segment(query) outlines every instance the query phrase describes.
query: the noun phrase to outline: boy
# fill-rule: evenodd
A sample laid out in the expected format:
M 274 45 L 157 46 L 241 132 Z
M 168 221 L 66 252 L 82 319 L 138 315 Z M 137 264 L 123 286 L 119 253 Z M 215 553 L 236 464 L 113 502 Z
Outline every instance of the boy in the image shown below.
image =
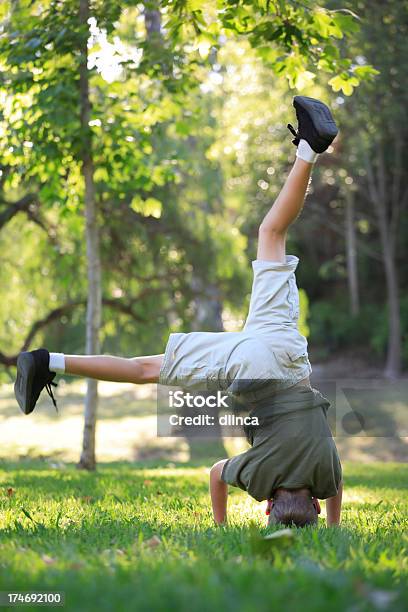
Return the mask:
M 298 259 L 285 253 L 286 234 L 289 226 L 298 216 L 302 208 L 313 165 L 318 155 L 327 149 L 337 134 L 337 127 L 327 106 L 311 98 L 296 95 L 294 102 L 298 123 L 298 132 L 288 126 L 295 137 L 293 143 L 297 146 L 296 161 L 276 201 L 260 225 L 257 258 L 253 263 L 254 278 L 248 318 L 242 332 L 199 332 L 171 334 L 163 355 L 127 359 L 109 356 L 69 356 L 41 349 L 20 354 L 17 362 L 16 399 L 25 414 L 31 413 L 44 386 L 55 404 L 51 386 L 57 372 L 111 381 L 139 383 L 158 382 L 162 384 L 188 386 L 217 383 L 237 395 L 253 408 L 252 415 L 259 417 L 260 426 L 246 431 L 252 448 L 236 457 L 218 462 L 211 470 L 210 489 L 215 523 L 220 524 L 226 522 L 227 484 L 241 487 L 257 500 L 268 500 L 269 521 L 298 526 L 315 524 L 319 510 L 317 498 L 326 498 L 328 525 L 339 524 L 342 492 L 340 462 L 326 419 L 328 402 L 309 385 L 310 364 L 307 353 L 307 342 L 297 329 L 299 302 L 295 276 Z

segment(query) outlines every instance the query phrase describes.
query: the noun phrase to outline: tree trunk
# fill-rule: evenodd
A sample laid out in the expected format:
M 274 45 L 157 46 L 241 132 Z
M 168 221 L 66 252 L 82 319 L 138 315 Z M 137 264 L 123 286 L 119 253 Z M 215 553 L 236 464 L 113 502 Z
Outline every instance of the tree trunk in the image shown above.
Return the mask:
M 205 330 L 212 331 L 224 331 L 224 327 L 222 317 L 222 305 L 220 299 L 218 288 L 212 284 L 205 284 L 202 279 L 194 275 L 191 283 L 193 291 L 196 291 L 196 296 L 194 300 L 194 318 L 192 326 L 192 331 L 201 331 Z
M 388 309 L 388 340 L 386 364 L 384 374 L 387 378 L 394 379 L 398 378 L 401 372 L 402 347 L 398 279 L 395 258 L 395 251 L 397 226 L 390 223 L 387 213 L 387 199 L 389 195 L 386 182 L 384 152 L 380 144 L 377 148 L 378 177 L 376 182 L 372 162 L 367 158 L 366 163 L 369 192 L 374 203 L 377 217 L 386 284 Z
M 397 271 L 393 251 L 388 243 L 383 247 L 384 265 L 388 302 L 388 327 L 389 331 L 385 375 L 387 378 L 394 379 L 398 378 L 401 372 L 401 355 L 402 351 L 401 342 L 401 331 L 400 314 L 399 295 Z
M 349 189 L 346 189 L 345 194 L 346 212 L 345 216 L 346 226 L 346 252 L 347 270 L 349 293 L 351 315 L 354 317 L 358 315 L 360 307 L 359 294 L 357 260 L 357 250 L 354 211 L 354 192 Z
M 82 158 L 82 172 L 84 180 L 85 194 L 86 242 L 88 281 L 88 293 L 86 323 L 86 354 L 96 354 L 100 353 L 99 333 L 101 322 L 102 305 L 101 300 L 101 271 L 98 222 L 97 217 L 92 150 L 92 135 L 89 125 L 91 110 L 89 94 L 89 78 L 87 66 L 88 55 L 87 48 L 87 36 L 89 12 L 89 0 L 79 0 L 79 12 L 80 24 L 83 29 L 82 36 L 79 85 L 80 89 L 80 110 L 81 130 L 83 139 Z M 85 406 L 85 417 L 83 437 L 83 444 L 79 467 L 85 469 L 95 469 L 96 464 L 95 449 L 96 417 L 97 413 L 98 395 L 97 381 L 88 379 Z
M 386 183 L 384 152 L 383 147 L 378 147 L 378 197 L 376 205 L 382 248 L 387 291 L 388 305 L 388 329 L 389 333 L 386 365 L 384 374 L 388 378 L 393 379 L 398 378 L 401 372 L 401 356 L 402 352 L 398 281 L 395 260 L 395 250 L 396 238 L 391 229 L 391 225 L 387 213 L 387 200 L 389 196 Z
M 145 27 L 146 29 L 147 37 L 150 38 L 154 36 L 161 38 L 161 17 L 160 12 L 158 8 L 158 4 L 157 0 L 148 0 L 144 2 L 145 7 L 144 12 Z

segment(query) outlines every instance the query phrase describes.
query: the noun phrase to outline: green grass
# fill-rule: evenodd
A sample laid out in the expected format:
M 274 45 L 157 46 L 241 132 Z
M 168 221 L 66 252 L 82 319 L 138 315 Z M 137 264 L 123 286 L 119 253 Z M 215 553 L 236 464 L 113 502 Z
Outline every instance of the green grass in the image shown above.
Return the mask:
M 329 611 L 406 610 L 408 605 L 407 580 L 407 518 L 408 514 L 407 469 L 403 464 L 345 464 L 346 496 L 342 529 L 325 529 L 324 523 L 317 529 L 296 530 L 292 547 L 279 549 L 273 556 L 261 557 L 252 552 L 249 520 L 255 521 L 264 533 L 264 504 L 258 505 L 240 491 L 233 491 L 230 500 L 230 527 L 217 529 L 212 525 L 207 489 L 208 475 L 203 467 L 143 467 L 132 464 L 104 464 L 95 475 L 78 471 L 72 466 L 53 467 L 46 462 L 20 461 L 15 464 L 0 461 L 0 590 L 64 590 L 66 595 L 66 609 L 75 611 L 160 610 L 262 611 L 273 610 Z M 161 542 L 153 547 L 149 541 L 155 535 Z M 14 490 L 10 497 L 7 492 L 8 487 Z

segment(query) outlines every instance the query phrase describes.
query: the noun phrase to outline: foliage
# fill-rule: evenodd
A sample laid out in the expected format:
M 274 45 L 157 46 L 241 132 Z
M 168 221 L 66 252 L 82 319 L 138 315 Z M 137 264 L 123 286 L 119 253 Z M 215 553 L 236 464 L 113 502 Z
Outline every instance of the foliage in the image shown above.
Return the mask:
M 256 49 L 262 59 L 278 75 L 285 75 L 291 87 L 300 89 L 311 82 L 319 70 L 334 76 L 328 81 L 334 91 L 342 90 L 345 95 L 351 95 L 355 86 L 379 73 L 369 65 L 359 70 L 353 64 L 352 57 L 344 57 L 344 47 L 338 43 L 341 39 L 351 37 L 359 30 L 359 18 L 350 10 L 330 10 L 309 0 L 304 2 L 273 0 L 236 0 L 209 2 L 182 0 L 171 2 L 164 0 L 163 5 L 173 8 L 169 12 L 167 24 L 172 36 L 193 38 L 201 56 L 206 57 L 212 48 L 220 46 L 221 34 L 230 37 L 247 37 L 252 47 Z
M 153 469 L 126 464 L 105 465 L 95 474 L 79 472 L 70 466 L 50 467 L 45 462 L 27 462 L 14 464 L 2 463 L 0 470 L 0 547 L 1 552 L 0 583 L 2 590 L 65 590 L 67 610 L 126 610 L 131 606 L 140 610 L 206 610 L 210 608 L 230 610 L 270 609 L 272 600 L 276 606 L 315 612 L 330 609 L 339 612 L 354 606 L 362 610 L 385 609 L 401 612 L 406 608 L 407 587 L 405 538 L 408 504 L 405 486 L 405 467 L 395 464 L 346 464 L 345 469 L 346 486 L 344 520 L 341 530 L 322 527 L 298 530 L 290 548 L 277 547 L 272 561 L 251 553 L 250 519 L 257 523 L 260 533 L 266 534 L 264 507 L 250 500 L 245 493 L 235 489 L 230 498 L 231 524 L 226 528 L 215 528 L 210 517 L 206 470 L 202 468 L 157 466 Z
M 383 318 L 381 309 L 372 305 L 364 306 L 358 316 L 350 318 L 348 304 L 345 299 L 337 298 L 335 309 L 329 301 L 314 302 L 311 307 L 311 319 L 310 323 L 312 339 L 316 345 L 325 349 L 327 354 L 334 353 L 348 347 L 358 348 L 365 345 L 367 337 L 382 338 L 381 345 L 376 347 L 381 353 L 385 349 L 382 322 Z
M 332 328 L 341 339 L 340 344 L 344 346 L 348 331 L 348 345 L 362 345 L 390 358 L 396 346 L 395 330 L 400 310 L 402 354 L 405 365 L 407 352 L 405 303 L 407 284 L 406 268 L 403 264 L 407 248 L 405 219 L 408 202 L 408 189 L 405 168 L 408 162 L 406 145 L 408 137 L 405 120 L 407 97 L 407 77 L 406 64 L 402 59 L 408 51 L 407 38 L 406 3 L 394 2 L 360 2 L 357 7 L 362 19 L 362 32 L 353 40 L 351 51 L 362 69 L 371 61 L 381 74 L 374 82 L 365 84 L 349 99 L 340 96 L 338 114 L 341 131 L 335 152 L 334 167 L 323 171 L 321 178 L 325 188 L 321 184 L 314 203 L 321 199 L 320 214 L 329 208 L 328 218 L 332 228 L 338 230 L 340 224 L 344 225 L 345 207 L 350 196 L 354 201 L 355 213 L 354 224 L 357 238 L 358 266 L 362 312 L 356 321 L 348 321 L 340 303 L 338 321 L 334 322 L 335 313 L 331 316 Z M 333 256 L 325 259 L 326 273 L 331 266 L 330 278 L 325 278 L 328 287 L 334 289 L 332 295 L 338 295 L 339 273 L 343 267 L 343 279 L 347 279 L 344 257 L 333 249 Z M 377 51 L 385 46 L 388 51 L 384 54 Z M 349 8 L 356 3 L 350 3 L 346 4 Z
M 91 70 L 92 104 L 91 129 L 93 133 L 96 189 L 101 217 L 105 296 L 121 296 L 134 301 L 135 315 L 146 322 L 144 313 L 150 312 L 149 324 L 129 329 L 129 319 L 123 316 L 105 326 L 102 336 L 116 337 L 126 324 L 129 339 L 118 349 L 132 354 L 139 345 L 139 351 L 160 352 L 168 333 L 167 313 L 186 322 L 189 316 L 191 264 L 197 264 L 204 249 L 214 242 L 215 273 L 233 280 L 237 266 L 233 257 L 240 244 L 232 245 L 232 237 L 219 212 L 207 222 L 195 200 L 209 200 L 219 181 L 217 170 L 209 166 L 207 175 L 201 163 L 202 181 L 197 185 L 197 157 L 191 153 L 191 142 L 201 129 L 200 100 L 196 100 L 197 110 L 193 115 L 184 101 L 188 93 L 192 105 L 197 80 L 191 86 L 188 65 L 181 75 L 161 74 L 164 86 L 158 81 L 152 41 L 146 40 L 139 7 L 126 9 L 114 28 L 121 39 L 119 65 L 113 79 L 102 78 L 95 69 Z M 79 35 L 75 3 L 66 2 L 67 11 L 59 12 L 60 3 L 47 3 L 40 14 L 31 2 L 10 13 L 1 49 L 7 70 L 2 78 L 5 103 L 3 138 L 4 150 L 2 178 L 4 191 L 9 200 L 28 188 L 37 190 L 47 222 L 55 217 L 61 222 L 55 247 L 58 256 L 53 258 L 53 299 L 39 291 L 34 291 L 33 302 L 41 301 L 40 310 L 54 306 L 56 300 L 74 299 L 84 295 L 85 286 L 79 279 L 72 285 L 72 269 L 83 270 L 85 265 L 81 237 L 82 190 L 79 154 L 82 138 L 79 128 L 79 94 L 77 84 L 78 61 L 75 51 Z M 111 33 L 114 21 L 119 18 L 119 3 L 114 14 L 101 3 L 94 6 L 98 27 L 94 22 L 90 44 L 90 56 L 96 67 L 101 45 L 107 45 L 103 32 Z M 19 308 L 6 312 L 19 330 Z M 187 191 L 189 196 L 184 207 L 176 201 Z M 207 141 L 200 139 L 196 154 L 202 154 Z M 169 300 L 175 292 L 183 296 L 179 304 Z M 173 52 L 174 71 L 181 55 L 179 50 L 176 58 Z M 20 274 L 10 266 L 7 273 L 14 277 Z M 161 55 L 171 55 L 171 50 L 163 46 Z M 225 229 L 222 234 L 214 231 L 223 225 Z M 133 20 L 134 28 L 128 29 L 129 20 Z M 15 344 L 22 340 L 18 333 Z M 5 89 L 14 91 L 10 97 Z M 194 220 L 201 215 L 201 223 Z
M 377 318 L 378 323 L 374 333 L 371 331 L 371 344 L 376 353 L 384 355 L 387 346 L 388 334 L 388 327 L 386 319 L 383 315 L 383 313 L 379 313 L 378 320 Z M 408 366 L 408 296 L 404 294 L 400 301 L 402 336 L 402 347 L 403 349 L 402 356 L 404 368 Z
M 363 305 L 358 315 L 354 317 L 350 317 L 348 301 L 343 298 L 337 296 L 335 309 L 330 301 L 319 301 L 313 302 L 310 308 L 310 335 L 313 340 L 313 346 L 318 347 L 321 355 L 325 357 L 331 354 L 339 353 L 350 348 L 361 354 L 365 353 L 367 360 L 383 358 L 386 352 L 388 336 L 387 318 L 381 305 L 368 303 Z M 408 301 L 406 295 L 400 302 L 403 344 L 404 349 L 403 356 L 403 366 L 408 367 Z

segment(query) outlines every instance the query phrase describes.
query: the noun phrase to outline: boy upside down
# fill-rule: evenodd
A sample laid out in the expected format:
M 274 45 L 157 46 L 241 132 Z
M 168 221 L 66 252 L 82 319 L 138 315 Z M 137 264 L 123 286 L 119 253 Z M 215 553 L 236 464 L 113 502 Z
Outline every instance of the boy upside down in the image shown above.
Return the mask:
M 295 162 L 278 197 L 260 225 L 257 258 L 252 264 L 254 277 L 248 317 L 242 332 L 207 332 L 175 333 L 170 335 L 164 354 L 126 359 L 112 356 L 82 356 L 51 353 L 43 348 L 22 353 L 18 356 L 15 395 L 20 407 L 26 415 L 32 412 L 44 387 L 56 406 L 52 390 L 57 372 L 116 382 L 153 383 L 191 387 L 203 380 L 210 384 L 218 381 L 252 408 L 251 415 L 258 418 L 259 426 L 245 428 L 250 448 L 240 455 L 215 463 L 210 472 L 210 490 L 215 524 L 224 524 L 227 519 L 228 485 L 240 487 L 258 501 L 268 500 L 269 523 L 303 526 L 316 524 L 320 510 L 318 499 L 326 499 L 327 525 L 337 525 L 340 521 L 342 490 L 342 472 L 337 450 L 325 416 L 330 403 L 316 390 L 311 388 L 309 378 L 311 372 L 306 339 L 298 332 L 299 301 L 295 272 L 299 259 L 285 253 L 286 233 L 302 209 L 314 162 L 331 144 L 338 130 L 328 107 L 318 100 L 296 95 L 294 102 L 298 123 L 297 133 L 289 124 L 297 149 Z

